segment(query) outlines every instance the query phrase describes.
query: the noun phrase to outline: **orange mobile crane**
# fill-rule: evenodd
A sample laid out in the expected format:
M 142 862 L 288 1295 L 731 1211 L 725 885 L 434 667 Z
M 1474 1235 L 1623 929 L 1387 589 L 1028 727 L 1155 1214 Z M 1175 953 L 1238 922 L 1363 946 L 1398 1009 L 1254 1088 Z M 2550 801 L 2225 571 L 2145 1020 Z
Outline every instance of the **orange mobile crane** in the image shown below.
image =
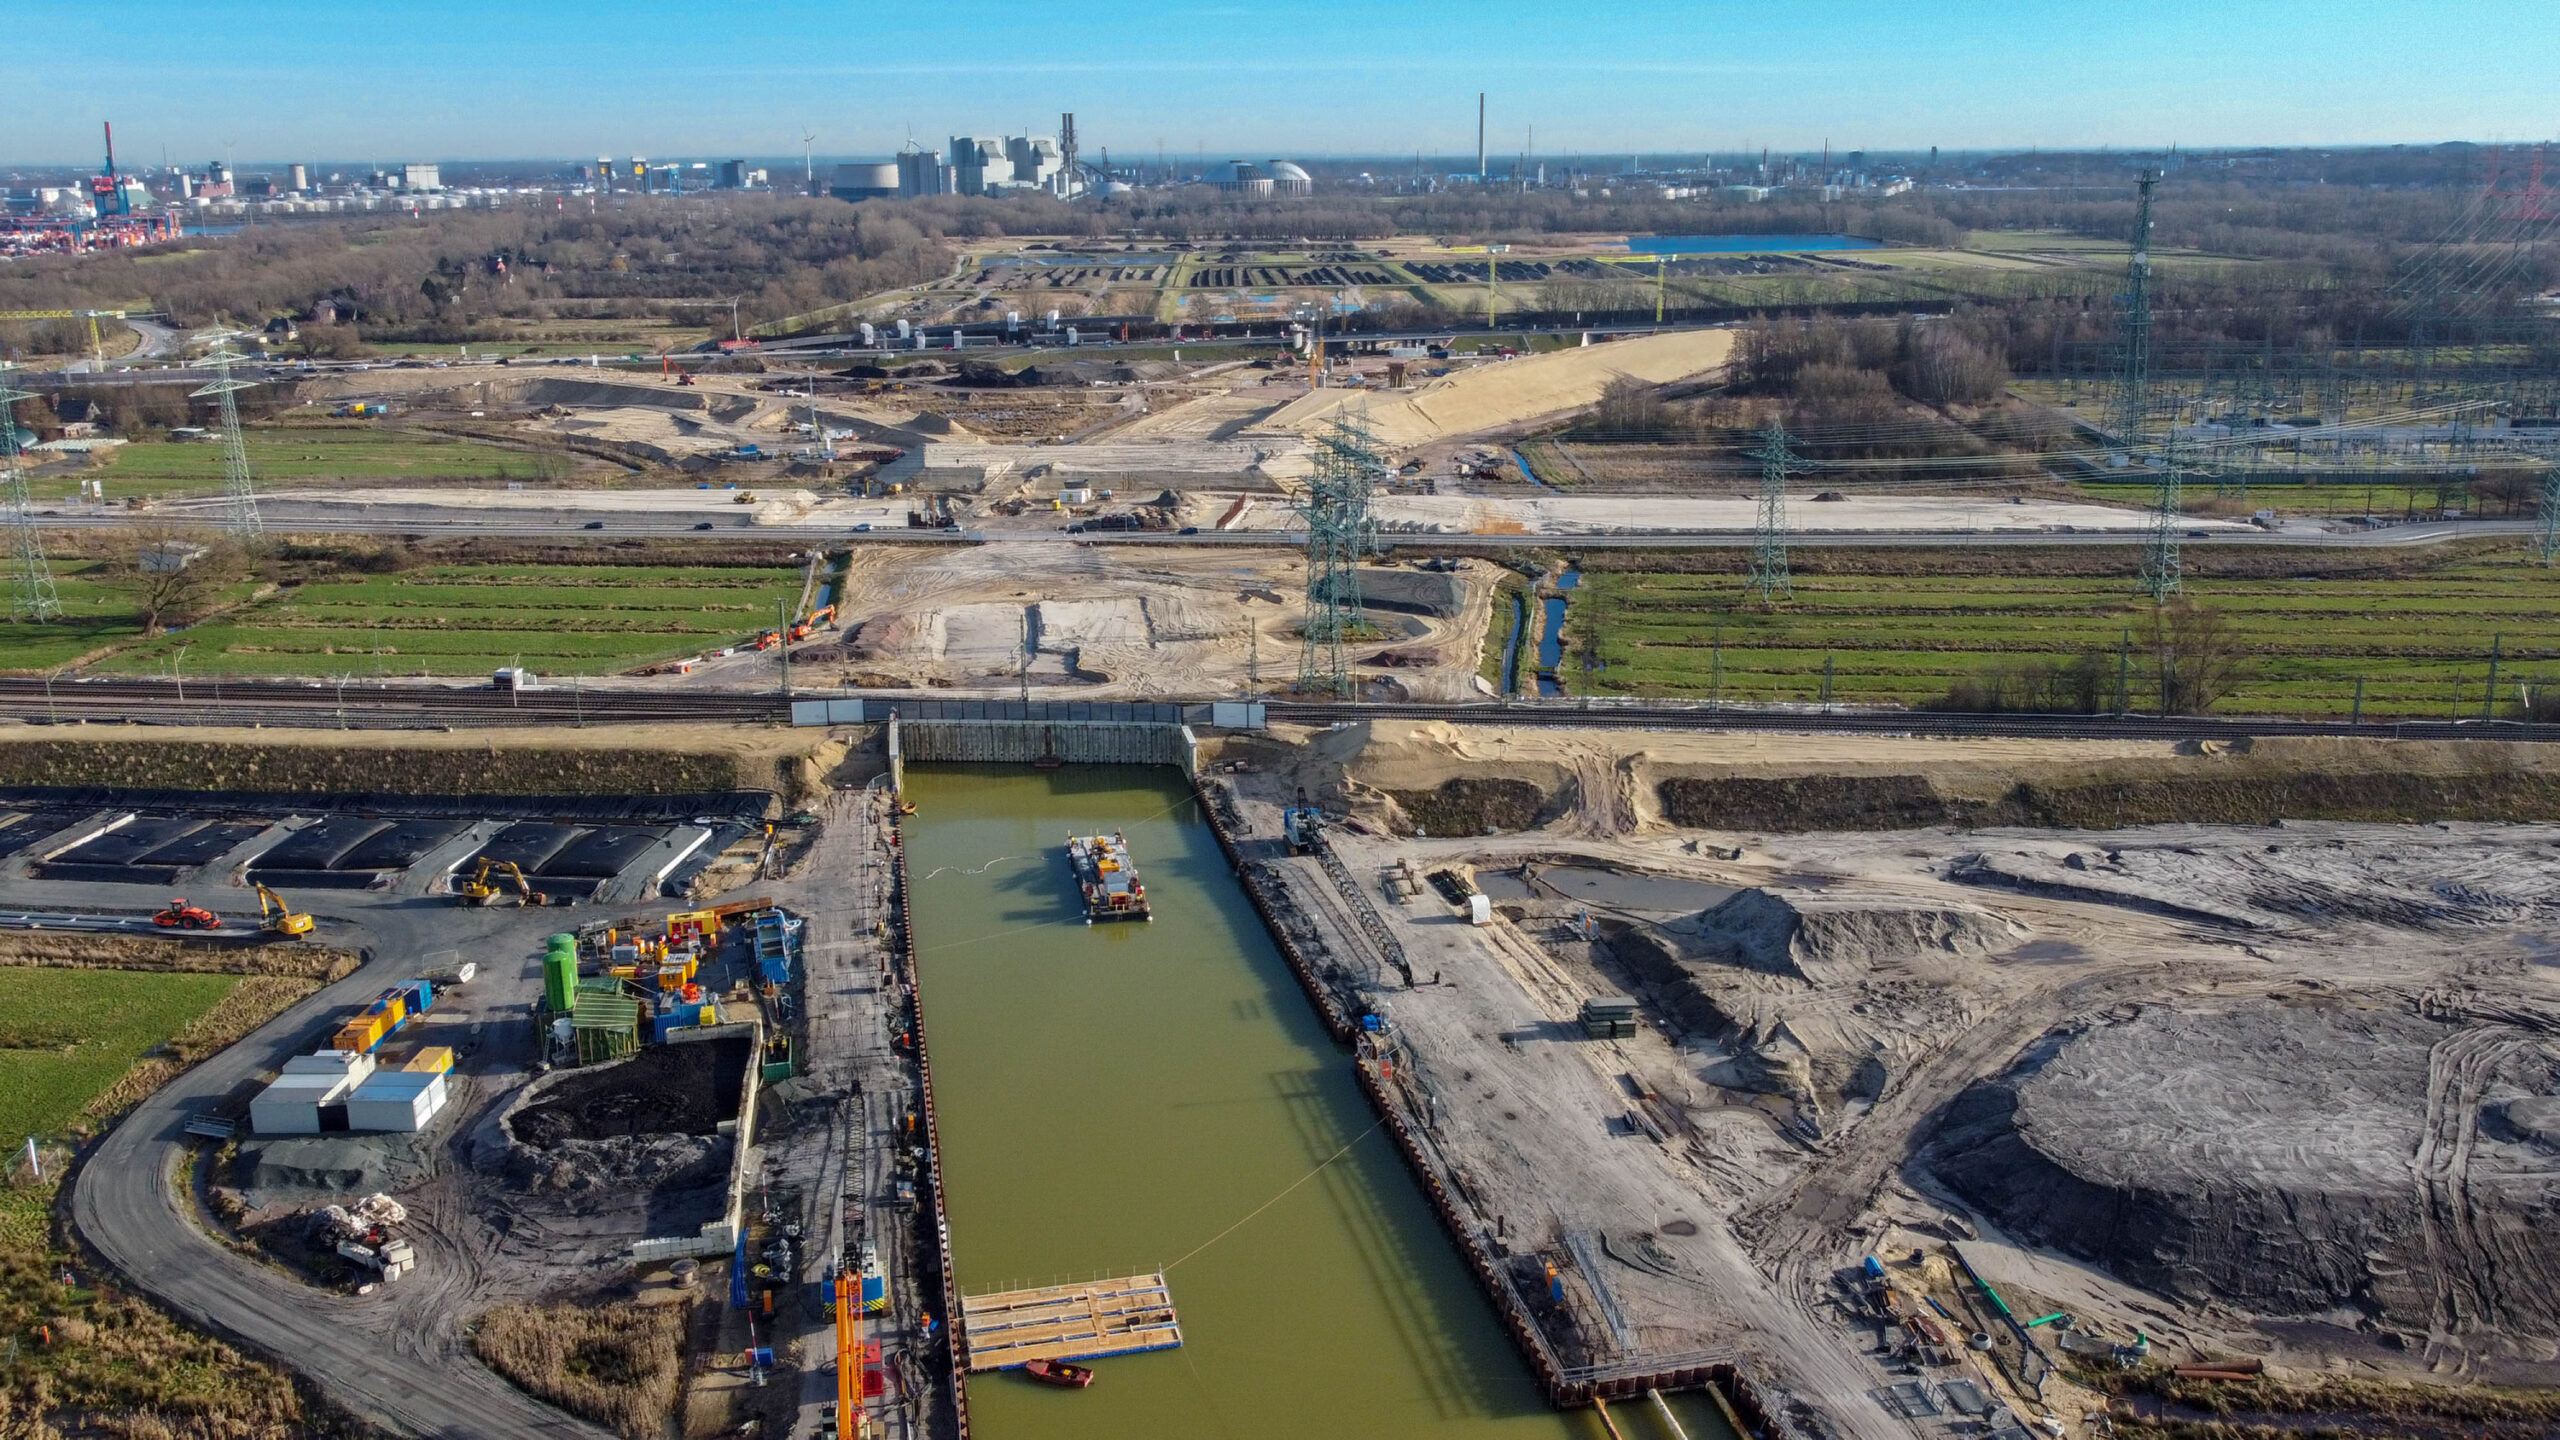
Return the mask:
M 866 1435 L 868 1428 L 864 1402 L 862 1370 L 865 1359 L 865 1347 L 861 1336 L 860 1277 L 850 1265 L 840 1267 L 835 1280 L 835 1320 L 837 1351 L 837 1402 L 835 1408 L 838 1440 L 855 1440 Z

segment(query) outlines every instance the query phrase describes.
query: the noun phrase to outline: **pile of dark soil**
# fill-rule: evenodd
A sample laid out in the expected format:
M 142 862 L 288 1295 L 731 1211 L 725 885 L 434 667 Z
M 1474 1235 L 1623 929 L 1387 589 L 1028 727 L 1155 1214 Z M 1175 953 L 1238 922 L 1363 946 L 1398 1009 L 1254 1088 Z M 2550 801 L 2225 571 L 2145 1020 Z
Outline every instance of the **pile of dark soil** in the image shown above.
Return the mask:
M 548 1087 L 548 1094 L 512 1115 L 508 1126 L 521 1144 L 548 1150 L 572 1139 L 597 1139 L 654 1134 L 713 1135 L 721 1123 L 736 1117 L 751 1045 L 744 1037 L 653 1046 L 620 1063 L 567 1073 Z
M 1431 791 L 1388 791 L 1412 826 L 1435 836 L 1481 835 L 1489 830 L 1517 831 L 1532 828 L 1547 818 L 1548 797 L 1533 784 L 1519 779 L 1463 777 L 1450 779 Z
M 2148 1008 L 2131 1019 L 2048 1040 L 2008 1074 L 1976 1084 L 1952 1105 L 1921 1161 L 2014 1234 L 2105 1265 L 2129 1281 L 2193 1303 L 2219 1299 L 2266 1315 L 2327 1318 L 2350 1309 L 2378 1328 L 2410 1334 L 2480 1329 L 2546 1337 L 2560 1333 L 2560 1188 L 2550 1152 L 2496 1121 L 2512 1098 L 2550 1095 L 2560 1087 L 2560 1039 L 2505 1024 L 2444 1022 L 2385 1007 L 2321 1008 L 2258 1000 L 2211 1013 Z
M 1681 827 L 1776 832 L 2014 826 L 2104 829 L 2171 823 L 2268 824 L 2280 819 L 2413 823 L 2444 821 L 2528 822 L 2560 819 L 2560 775 L 2518 770 L 2473 774 L 2436 774 L 2396 771 L 2242 775 L 2196 774 L 2095 780 L 2069 785 L 2021 783 L 1993 801 L 1943 795 L 1922 775 L 1670 778 L 1658 787 L 1666 820 Z

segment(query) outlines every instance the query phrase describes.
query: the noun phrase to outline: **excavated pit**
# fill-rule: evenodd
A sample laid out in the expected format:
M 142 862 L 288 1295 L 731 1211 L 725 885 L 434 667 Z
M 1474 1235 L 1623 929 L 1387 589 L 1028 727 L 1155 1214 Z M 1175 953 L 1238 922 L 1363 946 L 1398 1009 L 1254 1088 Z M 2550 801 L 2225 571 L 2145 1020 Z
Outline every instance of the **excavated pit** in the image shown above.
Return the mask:
M 742 1036 L 651 1046 L 625 1062 L 561 1072 L 536 1083 L 500 1123 L 504 1143 L 493 1166 L 512 1189 L 584 1215 L 637 1205 L 653 1230 L 699 1223 L 721 1214 L 735 1137 L 725 1129 L 738 1113 L 754 1042 Z
M 2546 1122 L 2560 1102 L 2560 1041 L 2530 1016 L 2444 1021 L 2374 1004 L 2318 1007 L 2259 1000 L 2208 1013 L 2157 1007 L 2042 1042 L 2008 1074 L 1977 1083 L 1955 1101 L 1921 1158 L 1939 1177 L 2018 1236 L 2106 1266 L 2126 1280 L 2194 1304 L 2217 1299 L 2261 1314 L 2357 1324 L 2410 1336 L 2485 1331 L 2550 1337 L 2560 1328 L 2560 1151 Z

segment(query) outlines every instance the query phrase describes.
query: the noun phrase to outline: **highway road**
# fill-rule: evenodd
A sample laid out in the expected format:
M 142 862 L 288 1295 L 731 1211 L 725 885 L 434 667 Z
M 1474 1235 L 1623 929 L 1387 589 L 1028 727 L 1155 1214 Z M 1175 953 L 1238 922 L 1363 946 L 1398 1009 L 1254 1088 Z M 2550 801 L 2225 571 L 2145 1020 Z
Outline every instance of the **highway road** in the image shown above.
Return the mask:
M 1306 532 L 1295 529 L 1196 533 L 1094 531 L 1071 535 L 1063 527 L 942 530 L 884 526 L 858 533 L 841 524 L 760 523 L 728 513 L 706 521 L 696 512 L 635 513 L 566 507 L 491 517 L 490 511 L 413 505 L 373 507 L 296 502 L 288 495 L 261 498 L 261 515 L 267 529 L 288 532 L 440 537 L 665 539 L 815 541 L 829 545 L 950 544 L 1102 545 L 1303 549 Z M 2463 539 L 2538 534 L 2539 523 L 2527 519 L 2415 522 L 2354 531 L 2215 529 L 2184 537 L 2188 548 L 2412 548 Z M 1573 534 L 1382 533 L 1381 544 L 1402 551 L 1734 548 L 1751 544 L 1751 531 L 1733 530 Z M 2144 530 L 2105 531 L 1793 531 L 1789 542 L 1807 548 L 2131 547 L 2148 543 Z M 37 512 L 38 525 L 59 530 L 222 523 L 221 501 L 215 499 L 164 504 L 149 511 Z

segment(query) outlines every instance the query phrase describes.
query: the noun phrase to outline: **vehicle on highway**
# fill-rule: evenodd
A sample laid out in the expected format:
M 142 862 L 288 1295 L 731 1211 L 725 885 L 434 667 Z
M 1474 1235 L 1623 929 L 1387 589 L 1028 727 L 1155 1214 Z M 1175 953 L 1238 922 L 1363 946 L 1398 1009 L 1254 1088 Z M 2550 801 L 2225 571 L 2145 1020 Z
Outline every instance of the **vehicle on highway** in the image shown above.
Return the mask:
M 586 522 L 581 529 L 590 530 L 602 530 L 604 527 L 604 522 L 599 520 Z
M 1177 534 L 1181 536 L 1190 536 L 1200 534 L 1199 526 L 1194 526 L 1186 526 L 1177 531 Z
M 713 522 L 707 521 L 698 522 L 691 528 L 696 531 L 708 531 L 714 528 Z
M 869 533 L 873 527 L 869 522 L 859 523 L 853 527 L 855 533 Z

